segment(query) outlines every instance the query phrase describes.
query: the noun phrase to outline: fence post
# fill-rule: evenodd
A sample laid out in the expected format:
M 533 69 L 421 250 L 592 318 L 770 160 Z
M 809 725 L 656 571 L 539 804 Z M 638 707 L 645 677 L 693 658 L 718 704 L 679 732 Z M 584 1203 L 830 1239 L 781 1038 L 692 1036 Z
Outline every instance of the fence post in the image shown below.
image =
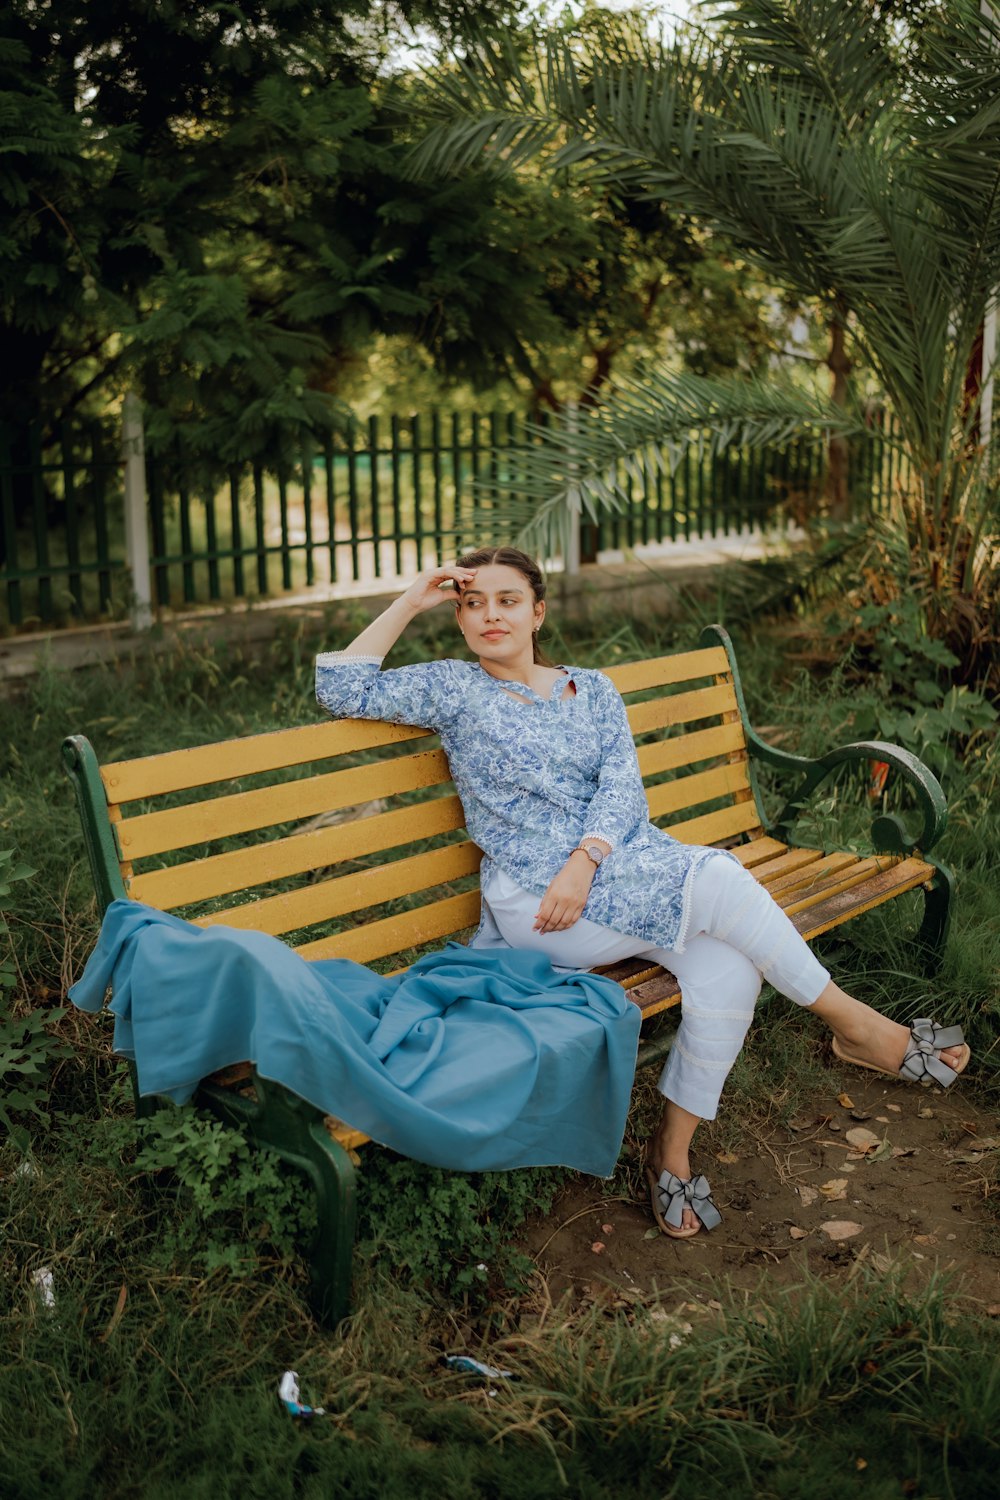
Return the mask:
M 147 522 L 147 498 L 144 435 L 141 404 L 135 392 L 130 390 L 124 396 L 122 424 L 122 450 L 124 462 L 124 497 L 126 561 L 132 584 L 131 619 L 133 630 L 148 630 L 152 624 L 150 556 Z
M 567 496 L 567 515 L 565 533 L 564 579 L 579 577 L 581 558 L 582 501 L 579 488 L 575 481 L 579 465 L 572 459 L 568 466 L 568 476 L 570 480 Z M 575 400 L 566 403 L 567 423 L 573 442 L 573 452 L 579 424 L 579 408 Z

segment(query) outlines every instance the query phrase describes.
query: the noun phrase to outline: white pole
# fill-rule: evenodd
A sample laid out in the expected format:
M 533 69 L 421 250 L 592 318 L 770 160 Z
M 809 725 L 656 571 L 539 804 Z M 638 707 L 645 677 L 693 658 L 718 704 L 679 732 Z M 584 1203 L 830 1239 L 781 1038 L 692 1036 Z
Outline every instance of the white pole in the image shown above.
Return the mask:
M 582 508 L 579 487 L 571 483 L 567 501 L 567 513 L 564 567 L 565 578 L 578 577 L 580 572 L 580 532 L 582 516 Z M 576 401 L 569 401 L 566 407 L 569 428 L 575 439 L 579 421 L 579 410 Z M 578 465 L 571 461 L 569 477 L 572 481 L 578 470 Z
M 131 620 L 133 628 L 138 631 L 149 629 L 152 624 L 150 554 L 147 517 L 148 511 L 142 409 L 138 396 L 131 390 L 125 394 L 123 405 L 122 448 L 124 463 L 124 494 L 126 559 L 132 585 Z

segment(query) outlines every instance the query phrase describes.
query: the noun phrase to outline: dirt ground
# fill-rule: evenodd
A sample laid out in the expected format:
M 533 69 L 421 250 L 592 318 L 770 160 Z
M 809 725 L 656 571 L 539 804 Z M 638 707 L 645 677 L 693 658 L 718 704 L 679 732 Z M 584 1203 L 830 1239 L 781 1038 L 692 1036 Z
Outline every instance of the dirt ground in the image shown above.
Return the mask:
M 938 1268 L 955 1273 L 957 1288 L 995 1315 L 1000 1315 L 1000 1222 L 985 1199 L 1000 1148 L 1000 1115 L 977 1107 L 960 1089 L 950 1093 L 901 1084 L 858 1070 L 837 1069 L 840 1081 L 850 1072 L 846 1094 L 831 1077 L 831 1092 L 816 1094 L 787 1127 L 773 1126 L 757 1136 L 749 1128 L 741 1153 L 696 1149 L 693 1165 L 708 1177 L 724 1222 L 715 1231 L 678 1242 L 656 1231 L 647 1196 L 640 1202 L 604 1196 L 599 1179 L 577 1179 L 565 1188 L 547 1216 L 527 1225 L 520 1246 L 536 1260 L 554 1294 L 571 1293 L 586 1300 L 669 1287 L 676 1280 L 684 1282 L 686 1294 L 709 1299 L 719 1280 L 749 1291 L 765 1281 L 770 1289 L 801 1280 L 804 1271 L 840 1278 L 864 1259 L 877 1270 L 901 1258 L 918 1281 Z

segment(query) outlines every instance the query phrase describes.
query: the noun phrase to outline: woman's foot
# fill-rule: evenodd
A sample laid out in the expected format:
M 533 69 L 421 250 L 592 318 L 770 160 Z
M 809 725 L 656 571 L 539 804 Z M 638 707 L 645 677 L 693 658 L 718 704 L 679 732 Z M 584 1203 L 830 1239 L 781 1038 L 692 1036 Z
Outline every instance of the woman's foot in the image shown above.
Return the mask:
M 842 991 L 831 982 L 811 1008 L 829 1025 L 838 1044 L 839 1055 L 845 1059 L 894 1075 L 898 1075 L 906 1054 L 913 1042 L 910 1028 L 888 1018 Z M 941 1062 L 957 1075 L 969 1061 L 969 1049 L 963 1044 L 940 1048 Z
M 656 1131 L 647 1141 L 646 1156 L 647 1171 L 654 1174 L 654 1181 L 658 1181 L 664 1171 L 668 1171 L 684 1182 L 691 1177 L 689 1149 L 699 1118 L 667 1099 Z M 680 1229 L 694 1232 L 701 1226 L 698 1218 L 689 1207 L 684 1207 Z
M 843 1060 L 858 1063 L 894 1076 L 899 1074 L 906 1054 L 914 1040 L 909 1028 L 884 1017 L 877 1017 L 877 1023 L 834 1029 L 834 1036 L 839 1044 L 838 1053 Z M 940 1049 L 940 1061 L 957 1076 L 965 1067 L 969 1058 L 969 1048 L 961 1044 Z

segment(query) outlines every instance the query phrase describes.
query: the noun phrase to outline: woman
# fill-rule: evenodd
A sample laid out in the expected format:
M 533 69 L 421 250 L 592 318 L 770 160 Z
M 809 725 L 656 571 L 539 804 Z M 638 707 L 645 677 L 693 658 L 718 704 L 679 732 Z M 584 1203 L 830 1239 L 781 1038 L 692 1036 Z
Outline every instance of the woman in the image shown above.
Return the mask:
M 483 918 L 473 942 L 541 950 L 559 967 L 583 969 L 637 955 L 652 958 L 678 977 L 683 999 L 681 1027 L 658 1085 L 666 1100 L 660 1123 L 647 1145 L 647 1173 L 654 1216 L 663 1232 L 683 1239 L 721 1222 L 704 1177 L 692 1175 L 689 1152 L 699 1120 L 714 1117 L 722 1087 L 743 1042 L 763 979 L 828 1023 L 838 1057 L 890 1075 L 952 1083 L 970 1060 L 960 1030 L 920 1021 L 909 1031 L 840 990 L 763 887 L 726 851 L 683 845 L 651 824 L 631 732 L 620 695 L 601 671 L 549 665 L 536 643 L 546 612 L 544 578 L 536 562 L 515 548 L 479 549 L 451 564 L 427 570 L 344 650 L 317 657 L 317 699 L 331 715 L 383 719 L 437 729 L 448 757 L 471 837 L 485 852 L 481 871 Z M 449 601 L 474 662 L 450 659 L 382 672 L 380 663 L 412 619 Z

